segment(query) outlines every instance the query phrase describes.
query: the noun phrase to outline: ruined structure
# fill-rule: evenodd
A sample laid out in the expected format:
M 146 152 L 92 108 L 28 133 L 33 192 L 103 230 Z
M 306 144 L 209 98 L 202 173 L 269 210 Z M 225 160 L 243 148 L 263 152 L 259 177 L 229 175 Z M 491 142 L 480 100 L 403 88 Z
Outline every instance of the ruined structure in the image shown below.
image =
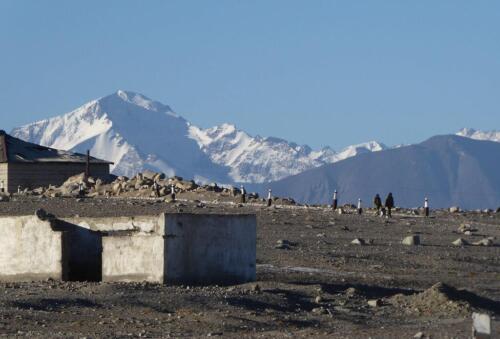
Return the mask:
M 158 217 L 82 218 L 59 219 L 42 215 L 34 216 L 6 217 L 0 218 L 0 281 L 23 281 L 48 279 L 78 281 L 144 281 L 160 283 L 189 284 L 227 284 L 254 281 L 256 277 L 256 215 L 173 214 L 163 214 Z
M 32 189 L 43 186 L 56 185 L 60 185 L 69 177 L 86 171 L 88 162 L 88 168 L 91 175 L 98 178 L 105 178 L 109 176 L 109 170 L 110 162 L 98 159 L 81 154 L 58 150 L 26 142 L 11 136 L 0 130 L 0 189 L 3 185 L 4 191 L 13 193 L 17 191 L 18 187 Z

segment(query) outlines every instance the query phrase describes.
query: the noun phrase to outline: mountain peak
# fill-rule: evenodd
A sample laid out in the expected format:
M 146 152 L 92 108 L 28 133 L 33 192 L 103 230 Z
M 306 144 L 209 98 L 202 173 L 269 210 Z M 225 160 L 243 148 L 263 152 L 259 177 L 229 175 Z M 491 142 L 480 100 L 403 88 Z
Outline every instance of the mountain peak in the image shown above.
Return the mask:
M 97 100 L 98 103 L 111 105 L 109 107 L 119 107 L 124 104 L 130 104 L 142 108 L 146 110 L 151 111 L 162 113 L 167 113 L 176 116 L 173 111 L 169 106 L 153 100 L 142 94 L 131 91 L 119 90 L 114 93 L 110 95 L 104 97 Z

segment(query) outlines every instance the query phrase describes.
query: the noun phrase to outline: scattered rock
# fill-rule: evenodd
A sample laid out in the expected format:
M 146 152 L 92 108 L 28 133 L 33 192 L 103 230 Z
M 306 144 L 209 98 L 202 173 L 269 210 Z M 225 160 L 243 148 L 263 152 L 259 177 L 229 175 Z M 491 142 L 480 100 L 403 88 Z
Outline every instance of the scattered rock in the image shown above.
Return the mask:
M 345 294 L 350 297 L 351 297 L 357 294 L 358 292 L 355 287 L 351 287 L 345 290 Z
M 411 235 L 413 236 L 408 236 L 403 239 L 402 244 L 411 246 L 416 245 L 420 245 L 420 237 L 417 235 Z
M 452 213 L 458 213 L 460 212 L 460 208 L 457 206 L 453 206 L 449 208 L 449 212 Z
M 278 249 L 285 249 L 287 250 L 291 249 L 292 243 L 287 240 L 279 239 L 281 240 L 277 240 L 275 248 Z
M 314 308 L 312 309 L 312 313 L 319 314 L 326 314 L 329 312 L 323 307 L 317 307 L 319 308 Z
M 360 238 L 358 238 L 354 239 L 352 242 L 351 240 L 351 244 L 360 245 L 365 245 L 367 243 L 364 239 Z
M 382 301 L 379 299 L 374 299 L 372 300 L 368 300 L 368 302 L 367 302 L 370 307 L 378 307 L 382 305 Z
M 490 338 L 491 334 L 491 320 L 489 315 L 487 314 L 483 314 L 474 312 L 472 315 L 473 325 L 473 337 L 476 338 L 480 338 L 484 337 L 486 338 Z
M 423 332 L 419 332 L 415 334 L 414 337 L 415 338 L 420 339 L 424 337 L 424 333 Z
M 493 244 L 493 240 L 489 238 L 484 238 L 486 239 L 482 239 L 476 242 L 474 242 L 471 244 L 478 246 L 492 246 Z
M 323 301 L 323 298 L 320 296 L 318 296 L 315 298 L 315 302 L 319 304 Z
M 251 286 L 251 291 L 256 292 L 261 292 L 261 288 L 259 284 L 255 284 Z
M 207 334 L 207 337 L 221 336 L 224 334 L 221 332 L 211 332 Z
M 466 246 L 470 244 L 465 240 L 461 238 L 459 238 L 451 243 L 455 246 Z
M 470 224 L 465 223 L 461 224 L 457 230 L 460 233 L 464 233 L 469 232 L 469 235 L 472 232 L 476 232 L 477 230 L 473 228 L 471 224 Z

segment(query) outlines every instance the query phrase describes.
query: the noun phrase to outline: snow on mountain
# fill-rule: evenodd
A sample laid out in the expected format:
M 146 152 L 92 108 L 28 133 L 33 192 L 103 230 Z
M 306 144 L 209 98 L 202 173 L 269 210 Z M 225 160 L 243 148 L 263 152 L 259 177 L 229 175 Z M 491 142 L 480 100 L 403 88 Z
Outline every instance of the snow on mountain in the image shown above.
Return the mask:
M 327 147 L 314 152 L 308 145 L 298 145 L 282 139 L 270 137 L 264 138 L 259 136 L 253 137 L 229 124 L 223 124 L 212 128 L 202 129 L 195 126 L 190 126 L 190 136 L 197 141 L 201 149 L 216 163 L 230 167 L 230 177 L 237 182 L 244 182 L 259 183 L 277 180 L 292 175 L 297 174 L 309 169 L 348 158 L 361 153 L 385 149 L 385 146 L 376 142 L 371 142 L 349 147 L 338 153 Z
M 457 132 L 456 135 L 471 138 L 471 139 L 489 141 L 500 142 L 500 131 L 483 131 L 477 130 L 470 128 L 464 128 Z
M 144 169 L 148 169 L 165 173 L 169 175 L 179 174 L 200 180 L 208 178 L 225 183 L 231 179 L 226 176 L 227 169 L 213 163 L 200 149 L 195 141 L 187 137 L 189 125 L 186 120 L 178 116 L 167 106 L 149 99 L 142 95 L 130 92 L 120 91 L 113 94 L 88 103 L 67 114 L 17 128 L 12 131 L 12 135 L 28 141 L 56 148 L 81 152 L 90 149 L 93 156 L 114 162 L 112 173 L 131 176 Z
M 170 107 L 150 99 L 140 94 L 121 90 L 113 94 L 90 102 L 64 115 L 40 121 L 14 129 L 12 135 L 28 141 L 56 148 L 81 152 L 90 149 L 93 156 L 115 162 L 111 169 L 114 174 L 130 176 L 145 169 L 162 172 L 168 175 L 180 175 L 200 181 L 215 181 L 223 183 L 238 182 L 259 183 L 277 180 L 326 164 L 352 157 L 358 154 L 386 149 L 384 145 L 373 141 L 348 147 L 338 153 L 327 147 L 320 150 L 313 150 L 305 145 L 298 145 L 282 139 L 268 137 L 252 136 L 230 124 L 225 124 L 211 128 L 203 129 L 193 125 L 174 113 Z

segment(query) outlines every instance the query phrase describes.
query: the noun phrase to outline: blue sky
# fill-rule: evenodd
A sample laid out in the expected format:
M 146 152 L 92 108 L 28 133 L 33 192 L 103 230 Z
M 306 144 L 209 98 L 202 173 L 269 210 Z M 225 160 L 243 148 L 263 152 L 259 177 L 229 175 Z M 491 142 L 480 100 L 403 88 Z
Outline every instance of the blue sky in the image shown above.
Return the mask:
M 122 89 L 136 91 L 170 105 L 176 112 L 196 124 L 205 127 L 228 121 L 253 134 L 280 137 L 315 147 L 330 145 L 336 148 L 373 139 L 392 144 L 419 142 L 435 134 L 452 133 L 462 127 L 485 129 L 500 129 L 500 1 L 423 0 L 417 1 L 351 1 L 236 0 L 194 1 L 42 1 L 0 0 L 0 107 L 1 128 L 8 130 L 16 126 L 69 111 L 90 100 Z

